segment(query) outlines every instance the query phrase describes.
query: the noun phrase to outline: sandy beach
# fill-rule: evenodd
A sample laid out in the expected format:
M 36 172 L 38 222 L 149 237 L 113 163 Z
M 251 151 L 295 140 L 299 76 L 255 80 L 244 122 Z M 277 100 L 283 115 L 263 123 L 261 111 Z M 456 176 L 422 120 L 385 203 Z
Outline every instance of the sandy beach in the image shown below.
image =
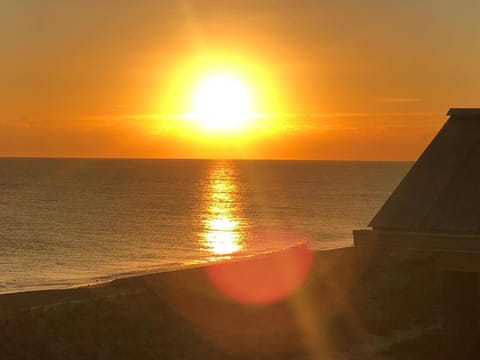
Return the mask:
M 243 299 L 219 286 L 217 280 L 212 281 L 211 271 L 253 268 L 257 271 L 266 265 L 280 279 L 283 271 L 277 269 L 280 262 L 287 264 L 289 254 L 279 253 L 235 263 L 127 278 L 100 285 L 73 289 L 40 291 L 0 295 L 0 352 L 5 359 L 200 359 L 204 358 L 231 359 L 291 359 L 330 358 L 337 359 L 405 358 L 407 349 L 409 359 L 434 356 L 439 340 L 439 302 L 440 286 L 431 259 L 410 254 L 392 255 L 359 254 L 352 247 L 313 253 L 313 264 L 300 284 L 287 289 L 290 293 L 273 300 L 264 295 Z

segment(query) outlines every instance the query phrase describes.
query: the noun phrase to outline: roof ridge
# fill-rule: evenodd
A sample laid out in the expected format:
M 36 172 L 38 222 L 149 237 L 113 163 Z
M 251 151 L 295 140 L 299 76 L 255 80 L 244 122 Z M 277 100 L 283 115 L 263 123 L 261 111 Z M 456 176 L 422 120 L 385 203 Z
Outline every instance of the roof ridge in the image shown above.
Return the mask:
M 447 115 L 452 116 L 480 116 L 480 108 L 451 108 L 447 113 Z

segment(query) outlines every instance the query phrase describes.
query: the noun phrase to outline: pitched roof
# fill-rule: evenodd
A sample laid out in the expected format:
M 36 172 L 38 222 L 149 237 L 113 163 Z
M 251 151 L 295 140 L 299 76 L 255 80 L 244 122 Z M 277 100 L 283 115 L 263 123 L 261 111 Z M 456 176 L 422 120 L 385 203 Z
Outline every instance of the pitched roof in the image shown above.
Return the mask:
M 373 229 L 424 232 L 462 233 L 469 234 L 480 234 L 480 109 L 464 109 L 452 108 L 448 113 L 449 119 L 370 223 Z

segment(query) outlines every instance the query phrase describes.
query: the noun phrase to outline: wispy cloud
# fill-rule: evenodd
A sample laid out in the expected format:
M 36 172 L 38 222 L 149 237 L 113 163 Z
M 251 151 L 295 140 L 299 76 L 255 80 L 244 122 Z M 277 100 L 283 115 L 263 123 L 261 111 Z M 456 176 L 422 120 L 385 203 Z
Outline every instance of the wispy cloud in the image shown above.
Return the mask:
M 385 103 L 414 103 L 422 101 L 423 100 L 419 98 L 399 97 L 382 97 L 380 98 L 376 98 L 375 100 L 376 102 Z
M 430 111 L 404 112 L 320 112 L 305 110 L 307 111 L 272 113 L 255 113 L 248 116 L 251 121 L 249 128 L 264 131 L 301 131 L 312 132 L 335 130 L 348 130 L 353 129 L 351 121 L 355 119 L 375 120 L 392 119 L 393 123 L 408 118 L 412 119 L 421 117 L 430 118 L 444 115 L 444 112 Z M 197 117 L 193 114 L 145 114 L 119 114 L 87 115 L 74 118 L 82 121 L 87 128 L 118 126 L 120 125 L 140 127 L 155 132 L 170 132 L 190 128 L 197 123 Z
M 301 111 L 297 112 L 265 113 L 254 113 L 249 116 L 251 118 L 265 119 L 272 118 L 295 118 L 299 119 L 306 118 L 352 118 L 405 117 L 428 116 L 435 116 L 444 115 L 444 112 L 434 111 L 395 112 L 327 112 L 305 111 Z M 111 114 L 87 115 L 76 117 L 73 119 L 84 120 L 104 120 L 108 121 L 113 120 L 171 120 L 175 119 L 180 120 L 194 120 L 196 117 L 192 114 L 155 114 Z
M 78 120 L 96 120 L 100 121 L 105 120 L 105 121 L 118 120 L 155 120 L 161 117 L 157 114 L 100 114 L 96 115 L 85 115 L 72 118 Z
M 336 113 L 320 112 L 300 112 L 269 114 L 256 114 L 252 117 L 265 118 L 369 118 L 376 117 L 374 118 L 383 117 L 405 117 L 428 116 L 432 116 L 445 115 L 444 112 L 431 111 L 429 112 L 426 111 L 422 112 L 340 112 Z

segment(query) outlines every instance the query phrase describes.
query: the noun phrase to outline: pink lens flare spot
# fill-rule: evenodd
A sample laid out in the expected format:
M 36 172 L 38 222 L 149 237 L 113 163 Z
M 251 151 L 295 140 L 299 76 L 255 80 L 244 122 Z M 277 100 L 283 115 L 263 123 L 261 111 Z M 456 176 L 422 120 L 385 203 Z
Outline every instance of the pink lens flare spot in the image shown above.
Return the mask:
M 249 259 L 235 262 L 230 262 L 213 265 L 206 268 L 207 275 L 213 284 L 226 295 L 238 302 L 249 304 L 268 304 L 276 302 L 294 293 L 305 280 L 313 264 L 314 253 L 304 241 L 302 244 L 294 246 L 281 250 Z M 286 233 L 279 234 L 285 239 Z M 269 232 L 269 236 L 274 235 Z

